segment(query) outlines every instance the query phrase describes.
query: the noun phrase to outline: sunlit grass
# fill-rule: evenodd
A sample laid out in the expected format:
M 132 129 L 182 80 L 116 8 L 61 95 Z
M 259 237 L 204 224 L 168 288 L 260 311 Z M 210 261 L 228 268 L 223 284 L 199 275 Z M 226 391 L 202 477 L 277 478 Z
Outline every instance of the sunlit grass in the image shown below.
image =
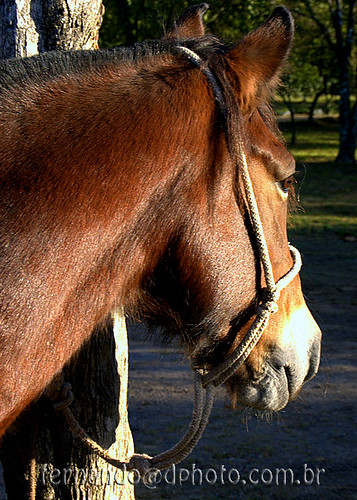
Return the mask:
M 306 214 L 292 215 L 289 233 L 303 233 L 310 236 L 321 236 L 322 233 L 326 231 L 332 232 L 336 235 L 343 238 L 357 237 L 357 216 L 345 216 L 325 214 L 320 214 L 316 215 L 309 213 L 309 209 Z
M 315 113 L 320 114 L 327 116 L 338 115 L 339 105 L 339 96 L 335 96 L 331 95 L 327 96 L 325 95 L 321 95 L 316 105 L 315 109 Z M 303 115 L 301 114 L 308 115 L 312 101 L 313 101 L 313 95 L 304 97 L 296 98 L 292 104 L 293 109 L 296 116 Z M 278 115 L 288 114 L 288 108 L 281 96 L 277 95 L 275 98 L 274 107 Z

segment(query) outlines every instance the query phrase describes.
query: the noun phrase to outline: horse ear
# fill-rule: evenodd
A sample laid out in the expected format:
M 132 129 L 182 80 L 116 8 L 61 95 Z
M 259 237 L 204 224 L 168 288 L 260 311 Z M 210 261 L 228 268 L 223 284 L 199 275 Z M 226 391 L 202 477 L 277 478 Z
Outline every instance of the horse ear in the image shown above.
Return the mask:
M 181 16 L 175 23 L 168 33 L 166 34 L 166 38 L 173 39 L 185 39 L 196 38 L 205 35 L 205 28 L 203 22 L 203 17 L 204 13 L 209 9 L 209 4 L 203 3 L 192 7 L 186 11 Z
M 260 101 L 267 98 L 275 88 L 279 81 L 279 77 L 283 64 L 289 53 L 292 43 L 294 31 L 294 21 L 289 11 L 283 7 L 277 7 L 269 18 L 257 29 L 243 38 L 229 53 L 227 57 L 233 70 L 237 74 L 239 81 L 239 88 L 242 110 L 247 111 L 258 105 Z

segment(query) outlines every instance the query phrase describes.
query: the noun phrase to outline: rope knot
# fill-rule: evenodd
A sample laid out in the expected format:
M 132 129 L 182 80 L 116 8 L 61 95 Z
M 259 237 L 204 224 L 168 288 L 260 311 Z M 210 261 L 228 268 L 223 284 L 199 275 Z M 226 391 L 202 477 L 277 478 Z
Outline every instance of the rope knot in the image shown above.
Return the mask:
M 71 384 L 63 381 L 63 375 L 53 380 L 53 382 L 45 389 L 45 395 L 52 401 L 53 407 L 57 412 L 69 407 L 73 403 L 74 397 Z
M 261 304 L 257 307 L 257 311 L 258 315 L 262 314 L 263 312 L 274 313 L 278 311 L 278 303 L 273 300 L 269 301 L 268 301 Z
M 257 308 L 257 314 L 260 315 L 264 313 L 264 312 L 272 314 L 278 311 L 278 306 L 277 301 L 279 297 L 279 291 L 276 289 L 272 291 L 268 290 L 266 288 L 262 290 L 262 294 L 260 302 Z
M 147 475 L 150 471 L 152 471 L 151 457 L 149 455 L 143 454 L 133 454 L 130 458 L 130 459 L 127 466 L 127 470 L 130 471 L 138 471 L 139 474 L 141 478 L 142 478 Z

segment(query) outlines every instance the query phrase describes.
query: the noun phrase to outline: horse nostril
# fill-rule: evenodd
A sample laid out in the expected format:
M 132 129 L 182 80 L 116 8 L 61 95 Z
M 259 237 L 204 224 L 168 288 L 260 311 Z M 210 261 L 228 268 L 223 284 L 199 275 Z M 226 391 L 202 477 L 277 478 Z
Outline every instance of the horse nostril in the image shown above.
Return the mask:
M 294 380 L 294 368 L 290 365 L 285 352 L 281 351 L 276 353 L 273 360 L 271 360 L 271 366 L 280 379 L 280 377 L 285 378 L 288 391 L 291 397 L 296 391 Z
M 320 357 L 315 356 L 310 358 L 310 362 L 309 369 L 304 379 L 304 383 L 305 383 L 312 379 L 316 374 L 318 370 Z
M 305 383 L 312 379 L 316 374 L 318 370 L 320 362 L 320 354 L 321 346 L 320 341 L 316 341 L 312 347 L 310 353 L 309 365 L 309 369 L 305 377 L 304 382 Z
M 286 364 L 283 368 L 285 373 L 285 375 L 287 382 L 289 394 L 292 395 L 294 391 L 293 388 L 293 378 L 291 368 L 287 365 Z
M 274 349 L 273 354 L 269 361 L 270 366 L 277 372 L 281 372 L 289 363 L 289 358 L 286 352 L 282 349 L 278 347 L 274 346 Z

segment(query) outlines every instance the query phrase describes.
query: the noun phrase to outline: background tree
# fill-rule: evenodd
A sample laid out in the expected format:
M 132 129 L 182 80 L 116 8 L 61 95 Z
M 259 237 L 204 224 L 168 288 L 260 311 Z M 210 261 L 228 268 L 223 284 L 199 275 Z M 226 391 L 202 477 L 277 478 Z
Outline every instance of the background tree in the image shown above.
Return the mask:
M 326 45 L 322 45 L 314 29 L 308 29 L 306 25 L 302 26 L 297 22 L 294 44 L 288 62 L 288 67 L 282 78 L 282 84 L 279 89 L 279 94 L 290 113 L 291 119 L 291 136 L 290 145 L 295 145 L 297 139 L 296 137 L 295 114 L 297 112 L 296 105 L 297 98 L 303 98 L 305 104 L 304 112 L 308 111 L 308 116 L 307 121 L 311 124 L 314 118 L 314 114 L 319 100 L 323 94 L 325 97 L 324 106 L 326 114 L 330 111 L 326 107 L 328 100 L 327 96 L 336 93 L 336 85 L 337 81 L 336 76 L 333 71 L 334 63 L 333 55 Z
M 108 47 L 124 44 L 129 45 L 137 41 L 156 38 L 162 35 L 166 29 L 172 25 L 173 21 L 177 18 L 188 8 L 197 4 L 197 0 L 185 0 L 180 2 L 173 0 L 104 0 L 106 12 L 100 34 L 100 45 Z M 239 0 L 233 0 L 229 2 L 222 0 L 213 0 L 209 2 L 210 8 L 205 15 L 205 23 L 209 30 L 217 35 L 228 40 L 236 40 L 248 31 L 257 27 L 267 16 L 272 9 L 272 2 L 268 0 L 253 0 L 246 2 Z
M 355 38 L 357 9 L 357 0 L 328 0 L 324 2 L 316 0 L 299 0 L 286 3 L 290 6 L 304 32 L 310 32 L 321 55 L 313 54 L 317 63 L 322 62 L 322 68 L 326 66 L 326 62 L 330 62 L 328 74 L 330 79 L 338 78 L 338 90 L 340 102 L 339 107 L 339 124 L 340 142 L 338 155 L 336 159 L 337 163 L 353 164 L 355 160 L 357 133 L 357 100 L 356 96 L 357 84 L 357 47 L 354 42 Z M 320 56 L 330 54 L 322 61 Z M 333 71 L 336 75 L 331 74 Z
M 129 499 L 134 498 L 132 485 L 123 479 L 122 473 L 115 470 L 74 440 L 65 422 L 56 415 L 48 399 L 43 396 L 18 419 L 3 439 L 0 454 L 3 465 L 8 500 L 17 500 L 26 498 L 49 499 L 80 499 L 93 500 L 114 498 Z M 125 323 L 122 315 L 118 314 L 113 318 L 109 318 L 105 326 L 97 329 L 92 338 L 81 350 L 78 356 L 64 369 L 64 379 L 72 384 L 75 400 L 71 408 L 84 428 L 105 448 L 110 448 L 111 454 L 125 461 L 132 452 L 133 446 L 127 415 L 127 381 L 128 359 Z M 20 2 L 13 0 L 3 0 L 0 5 L 0 58 L 26 56 L 49 50 L 96 48 L 98 44 L 98 33 L 103 13 L 101 0 L 24 0 Z

